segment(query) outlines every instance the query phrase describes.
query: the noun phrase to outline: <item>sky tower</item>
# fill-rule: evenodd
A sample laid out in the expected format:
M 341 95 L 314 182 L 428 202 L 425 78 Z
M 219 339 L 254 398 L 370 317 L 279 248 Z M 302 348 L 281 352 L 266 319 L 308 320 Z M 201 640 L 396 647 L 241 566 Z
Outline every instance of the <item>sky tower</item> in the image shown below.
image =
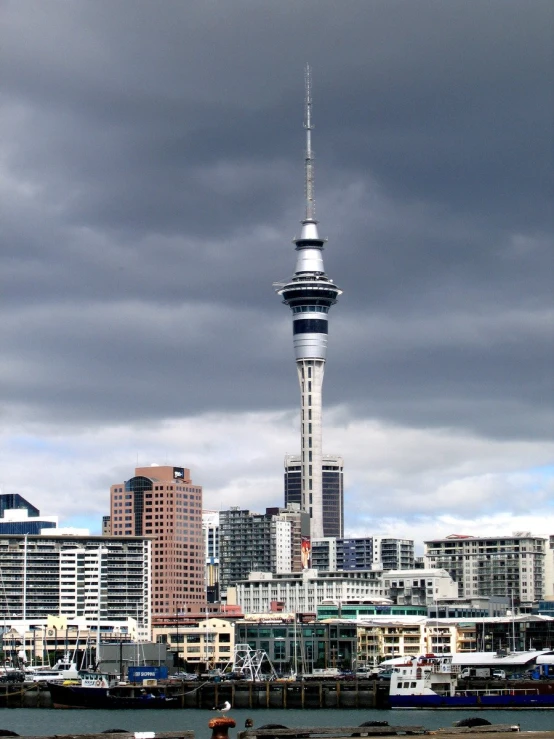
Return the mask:
M 325 240 L 319 236 L 315 212 L 314 189 L 314 155 L 311 147 L 312 117 L 312 107 L 310 67 L 306 64 L 305 75 L 305 114 L 304 127 L 306 131 L 305 172 L 305 188 L 306 208 L 299 239 L 295 238 L 297 257 L 295 273 L 287 283 L 274 283 L 277 292 L 292 310 L 293 342 L 301 396 L 301 490 L 302 508 L 310 513 L 312 539 L 324 537 L 323 518 L 322 468 L 322 390 L 327 344 L 329 308 L 336 303 L 341 291 L 325 273 L 322 255 Z

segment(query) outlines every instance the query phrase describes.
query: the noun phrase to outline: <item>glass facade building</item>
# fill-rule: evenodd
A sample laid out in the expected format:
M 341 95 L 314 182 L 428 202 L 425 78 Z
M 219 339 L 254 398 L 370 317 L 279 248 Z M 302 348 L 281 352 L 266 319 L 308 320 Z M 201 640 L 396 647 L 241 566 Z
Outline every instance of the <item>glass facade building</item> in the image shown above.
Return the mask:
M 237 644 L 248 644 L 252 649 L 265 651 L 278 673 L 285 674 L 291 670 L 300 673 L 311 673 L 314 668 L 336 667 L 342 669 L 351 669 L 357 653 L 357 626 L 353 623 L 321 623 L 317 622 L 303 623 L 290 619 L 286 621 L 262 622 L 236 622 L 235 640 Z
M 0 494 L 0 534 L 13 535 L 39 535 L 43 529 L 56 529 L 58 521 L 57 516 L 41 516 L 40 510 L 18 494 Z
M 26 510 L 28 517 L 36 517 L 40 516 L 40 511 L 21 496 L 18 494 L 0 494 L 0 518 L 3 518 L 6 510 L 14 510 L 19 509 Z
M 322 462 L 322 499 L 323 537 L 342 537 L 344 528 L 344 465 L 343 460 L 340 456 L 323 455 Z M 299 456 L 286 455 L 285 460 L 284 483 L 284 494 L 285 508 L 292 504 L 302 504 L 301 485 L 301 465 Z
M 49 521 L 34 520 L 28 521 L 7 521 L 7 522 L 0 520 L 0 535 L 14 534 L 15 535 L 39 535 L 43 529 L 56 529 L 56 523 Z

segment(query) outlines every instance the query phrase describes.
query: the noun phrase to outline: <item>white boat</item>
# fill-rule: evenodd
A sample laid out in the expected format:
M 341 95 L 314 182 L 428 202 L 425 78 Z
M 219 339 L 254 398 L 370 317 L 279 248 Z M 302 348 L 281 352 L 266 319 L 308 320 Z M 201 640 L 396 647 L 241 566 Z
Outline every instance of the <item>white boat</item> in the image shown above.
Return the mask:
M 489 685 L 482 688 L 463 688 L 459 683 L 460 666 L 452 664 L 452 656 L 425 654 L 394 666 L 390 681 L 389 704 L 391 708 L 454 709 L 479 708 L 483 709 L 540 708 L 554 708 L 554 685 L 541 681 L 525 681 L 521 683 L 513 682 L 504 686 Z
M 66 654 L 65 657 L 59 660 L 53 666 L 31 667 L 25 669 L 25 683 L 63 682 L 65 680 L 76 680 L 80 679 L 78 667 L 76 663 L 70 659 Z

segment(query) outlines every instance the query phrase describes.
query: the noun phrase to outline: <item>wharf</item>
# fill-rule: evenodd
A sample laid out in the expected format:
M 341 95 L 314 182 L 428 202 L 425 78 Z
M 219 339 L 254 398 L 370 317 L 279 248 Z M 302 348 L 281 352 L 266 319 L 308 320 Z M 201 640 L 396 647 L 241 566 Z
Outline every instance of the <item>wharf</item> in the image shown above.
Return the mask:
M 538 739 L 554 739 L 554 731 L 540 732 L 520 732 L 518 725 L 504 724 L 470 727 L 457 727 L 428 730 L 421 726 L 369 726 L 347 727 L 296 727 L 292 729 L 250 729 L 238 733 L 238 739 L 344 739 L 352 737 L 417 736 L 444 736 L 451 739 L 515 739 L 516 732 L 518 737 L 538 737 Z
M 370 709 L 387 707 L 388 685 L 374 681 L 345 681 L 323 680 L 321 681 L 270 681 L 255 682 L 241 681 L 207 682 L 196 686 L 193 682 L 171 681 L 174 695 L 180 699 L 180 708 L 199 708 L 210 709 L 215 705 L 228 701 L 234 709 L 249 708 L 266 708 L 287 709 L 321 708 L 342 709 L 365 708 Z M 52 703 L 47 686 L 0 685 L 0 707 L 25 707 L 52 708 Z
M 542 731 L 520 732 L 518 726 L 505 724 L 471 727 L 459 727 L 429 730 L 419 726 L 316 727 L 297 727 L 285 730 L 272 729 L 262 730 L 249 729 L 238 733 L 238 739 L 344 739 L 348 737 L 418 736 L 443 736 L 449 739 L 515 739 L 514 734 L 519 738 L 532 737 L 539 739 L 554 739 L 554 731 Z
M 520 732 L 508 725 L 498 725 L 467 728 L 438 729 L 430 731 L 418 726 L 378 727 L 297 727 L 293 729 L 250 730 L 238 732 L 238 739 L 343 739 L 354 736 L 360 737 L 395 736 L 443 736 L 447 739 L 514 739 L 516 731 L 518 739 L 554 739 L 554 731 L 542 731 Z M 55 735 L 55 737 L 37 736 L 25 737 L 25 739 L 195 739 L 194 731 L 166 732 L 151 732 L 145 731 L 137 733 L 116 733 Z M 207 728 L 205 737 L 209 737 L 209 729 Z

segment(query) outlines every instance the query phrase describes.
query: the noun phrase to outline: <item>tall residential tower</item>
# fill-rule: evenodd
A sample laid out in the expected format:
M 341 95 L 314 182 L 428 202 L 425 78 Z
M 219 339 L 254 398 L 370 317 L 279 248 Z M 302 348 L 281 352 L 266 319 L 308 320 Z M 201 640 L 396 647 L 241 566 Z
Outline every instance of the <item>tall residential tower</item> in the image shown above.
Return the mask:
M 306 209 L 299 238 L 294 239 L 298 256 L 294 275 L 287 283 L 274 283 L 278 293 L 292 310 L 293 326 L 293 342 L 301 394 L 301 494 L 302 508 L 310 514 L 312 538 L 324 537 L 322 474 L 323 457 L 322 450 L 322 388 L 327 346 L 328 314 L 330 307 L 335 304 L 341 291 L 325 273 L 322 252 L 325 240 L 319 236 L 315 214 L 314 191 L 314 160 L 311 144 L 312 120 L 311 116 L 312 106 L 310 69 L 307 65 L 305 77 L 305 119 L 304 126 L 306 131 L 305 180 Z

